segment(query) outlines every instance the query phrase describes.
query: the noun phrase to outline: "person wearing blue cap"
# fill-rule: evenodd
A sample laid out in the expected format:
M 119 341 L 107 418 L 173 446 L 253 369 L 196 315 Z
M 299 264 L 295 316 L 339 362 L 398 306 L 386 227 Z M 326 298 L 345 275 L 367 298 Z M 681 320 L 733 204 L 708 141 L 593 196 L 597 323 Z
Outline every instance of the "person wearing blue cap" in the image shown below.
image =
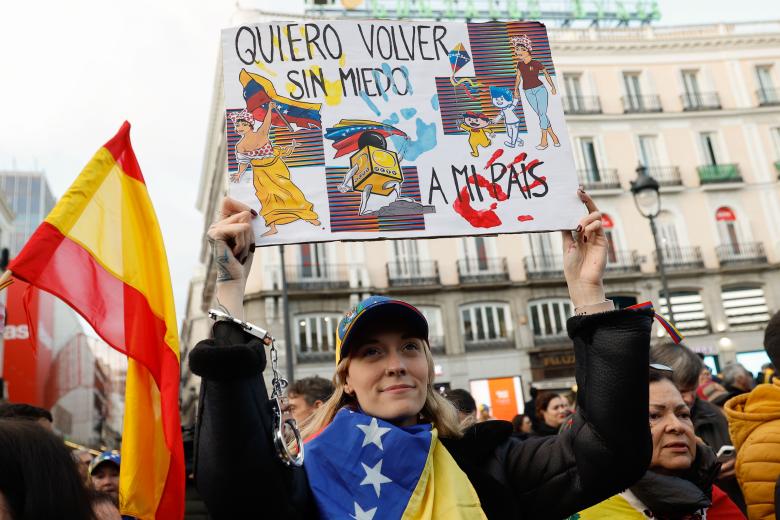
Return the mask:
M 300 468 L 280 461 L 272 437 L 275 421 L 263 377 L 266 361 L 265 344 L 232 320 L 216 321 L 212 338 L 199 343 L 189 356 L 191 370 L 202 378 L 195 456 L 196 483 L 213 519 L 243 518 L 464 519 L 564 518 L 624 490 L 646 473 L 652 450 L 646 406 L 648 399 L 648 355 L 653 312 L 647 309 L 615 311 L 612 302 L 605 299 L 602 280 L 606 264 L 607 244 L 598 210 L 589 196 L 580 190 L 579 197 L 589 211 L 574 233 L 563 232 L 565 275 L 576 315 L 568 320 L 568 332 L 574 343 L 579 405 L 557 436 L 523 440 L 513 436 L 511 422 L 493 420 L 461 427 L 455 408 L 434 389 L 434 366 L 428 338 L 428 324 L 419 309 L 394 297 L 374 296 L 363 301 L 343 317 L 337 328 L 333 395 L 302 426 L 306 459 Z M 237 320 L 243 320 L 243 295 L 254 249 L 251 221 L 256 217 L 247 206 L 227 198 L 221 207 L 221 219 L 208 229 L 218 271 L 216 294 L 221 305 Z
M 105 451 L 93 459 L 89 469 L 90 480 L 93 488 L 97 491 L 105 493 L 111 496 L 115 504 L 119 504 L 119 477 L 121 461 L 120 453 L 115 450 L 110 451 Z

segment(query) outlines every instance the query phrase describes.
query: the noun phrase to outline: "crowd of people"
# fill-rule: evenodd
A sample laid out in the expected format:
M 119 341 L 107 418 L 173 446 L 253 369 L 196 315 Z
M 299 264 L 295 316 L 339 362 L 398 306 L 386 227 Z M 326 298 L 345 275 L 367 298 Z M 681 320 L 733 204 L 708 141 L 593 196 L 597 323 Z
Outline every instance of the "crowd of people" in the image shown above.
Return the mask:
M 194 479 L 213 520 L 244 518 L 295 518 L 556 519 L 775 519 L 780 468 L 780 378 L 773 373 L 780 360 L 780 312 L 771 319 L 765 333 L 765 349 L 772 363 L 755 377 L 739 364 L 729 363 L 715 376 L 700 356 L 682 344 L 651 344 L 653 310 L 618 309 L 604 296 L 603 278 L 608 248 L 597 207 L 586 193 L 578 192 L 588 211 L 575 233 L 563 232 L 565 277 L 575 312 L 567 324 L 576 358 L 576 386 L 561 393 L 532 387 L 524 413 L 508 421 L 494 420 L 490 408 L 463 389 L 436 390 L 426 317 L 414 306 L 390 297 L 371 296 L 344 315 L 337 328 L 334 378 L 308 377 L 292 382 L 278 411 L 270 401 L 265 379 L 267 338 L 258 338 L 233 321 L 216 321 L 211 338 L 201 341 L 189 356 L 190 369 L 203 379 L 196 431 Z M 29 405 L 0 404 L 0 520 L 120 519 L 119 453 L 69 449 L 53 431 L 51 413 Z M 225 199 L 221 219 L 208 230 L 220 274 L 215 293 L 221 307 L 239 321 L 243 319 L 243 295 L 253 253 L 251 221 L 257 216 L 239 202 Z M 287 418 L 294 420 L 306 444 L 303 465 L 279 458 L 281 452 L 297 448 L 292 437 L 280 445 L 275 433 Z

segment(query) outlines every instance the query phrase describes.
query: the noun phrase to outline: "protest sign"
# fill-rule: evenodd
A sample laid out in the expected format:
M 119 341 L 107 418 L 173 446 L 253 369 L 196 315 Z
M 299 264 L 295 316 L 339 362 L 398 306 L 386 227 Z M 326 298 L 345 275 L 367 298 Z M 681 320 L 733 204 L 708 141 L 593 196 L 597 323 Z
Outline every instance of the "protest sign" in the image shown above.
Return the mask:
M 574 229 L 584 210 L 576 195 L 578 181 L 564 120 L 558 80 L 544 24 L 534 22 L 443 23 L 429 22 L 351 21 L 301 22 L 251 24 L 222 31 L 227 139 L 227 164 L 231 196 L 248 204 L 261 215 L 255 222 L 257 245 L 326 241 L 451 236 Z

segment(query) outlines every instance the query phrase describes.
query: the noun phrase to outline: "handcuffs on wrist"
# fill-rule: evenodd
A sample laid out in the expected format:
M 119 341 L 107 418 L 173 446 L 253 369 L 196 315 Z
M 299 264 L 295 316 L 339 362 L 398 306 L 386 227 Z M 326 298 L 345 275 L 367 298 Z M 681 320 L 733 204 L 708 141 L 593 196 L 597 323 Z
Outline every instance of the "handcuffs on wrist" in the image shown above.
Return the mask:
M 271 367 L 273 375 L 272 384 L 271 405 L 275 418 L 275 423 L 273 427 L 273 443 L 279 457 L 285 465 L 298 467 L 302 466 L 304 458 L 304 445 L 295 419 L 291 417 L 284 419 L 282 409 L 283 390 L 289 385 L 288 381 L 282 377 L 278 371 L 278 352 L 275 346 L 275 340 L 269 332 L 257 326 L 233 317 L 227 312 L 216 309 L 209 309 L 208 313 L 210 318 L 216 321 L 229 321 L 238 325 L 246 332 L 258 338 L 270 347 Z M 290 443 L 285 439 L 285 432 L 286 426 L 293 437 L 289 439 Z M 298 448 L 296 454 L 294 448 L 291 452 L 291 445 Z

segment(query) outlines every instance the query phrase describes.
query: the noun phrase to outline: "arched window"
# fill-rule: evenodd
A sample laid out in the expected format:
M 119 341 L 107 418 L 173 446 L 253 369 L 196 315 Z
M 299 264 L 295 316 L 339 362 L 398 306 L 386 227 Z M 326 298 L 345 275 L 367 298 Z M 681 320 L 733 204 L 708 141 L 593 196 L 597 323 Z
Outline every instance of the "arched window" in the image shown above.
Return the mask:
M 501 302 L 484 302 L 461 306 L 461 331 L 467 344 L 485 342 L 493 342 L 511 339 L 512 323 L 508 304 Z
M 551 299 L 537 300 L 529 303 L 529 312 L 531 319 L 531 325 L 534 337 L 538 339 L 551 338 L 561 338 L 566 336 L 566 324 L 567 320 L 572 314 L 572 309 L 570 300 L 563 298 L 555 298 Z

